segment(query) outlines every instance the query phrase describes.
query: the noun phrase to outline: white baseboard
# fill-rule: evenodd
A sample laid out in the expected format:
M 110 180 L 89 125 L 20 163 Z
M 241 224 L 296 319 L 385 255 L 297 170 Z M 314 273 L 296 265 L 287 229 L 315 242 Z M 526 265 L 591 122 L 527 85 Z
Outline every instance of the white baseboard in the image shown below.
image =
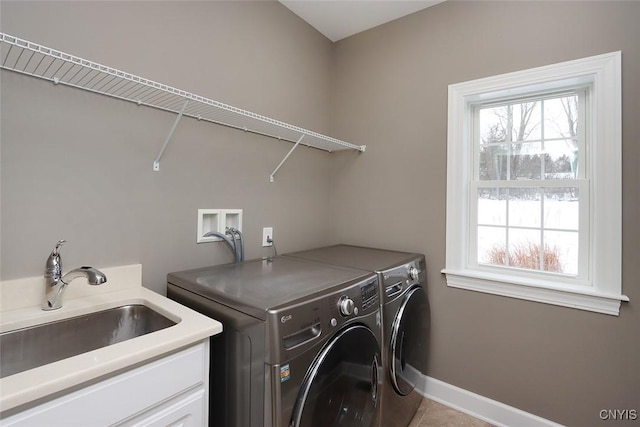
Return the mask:
M 506 427 L 517 426 L 540 427 L 560 427 L 561 425 L 546 419 L 507 405 L 433 378 L 424 375 L 422 387 L 418 386 L 420 393 L 424 396 L 454 409 L 485 421 L 495 426 Z

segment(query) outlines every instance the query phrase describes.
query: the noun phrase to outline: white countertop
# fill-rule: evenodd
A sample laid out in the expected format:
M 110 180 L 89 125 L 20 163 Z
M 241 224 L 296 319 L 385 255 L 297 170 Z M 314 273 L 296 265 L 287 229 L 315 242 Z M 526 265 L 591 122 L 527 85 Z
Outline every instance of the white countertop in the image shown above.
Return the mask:
M 44 278 L 38 277 L 0 282 L 0 333 L 129 304 L 144 304 L 178 324 L 165 329 L 19 373 L 0 379 L 0 413 L 127 368 L 134 365 L 174 351 L 222 332 L 222 324 L 141 286 L 141 265 L 126 266 L 101 269 L 107 277 L 107 283 L 99 286 L 89 286 L 84 279 L 77 279 L 69 285 L 61 308 L 54 311 L 42 311 L 40 306 L 44 292 Z

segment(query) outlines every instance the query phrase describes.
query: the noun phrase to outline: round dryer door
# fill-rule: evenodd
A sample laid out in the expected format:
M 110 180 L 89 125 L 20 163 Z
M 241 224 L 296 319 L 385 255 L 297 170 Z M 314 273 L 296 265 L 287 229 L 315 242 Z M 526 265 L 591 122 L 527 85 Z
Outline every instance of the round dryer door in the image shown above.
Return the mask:
M 309 368 L 298 395 L 290 425 L 294 427 L 340 426 L 349 427 L 367 427 L 377 424 L 378 392 L 378 374 L 380 355 L 379 343 L 369 328 L 361 325 L 354 325 L 340 332 L 325 346 Z
M 428 300 L 422 287 L 416 286 L 408 291 L 397 313 L 392 325 L 389 357 L 391 381 L 397 393 L 404 395 L 411 393 L 426 370 L 427 353 L 429 337 L 430 314 Z

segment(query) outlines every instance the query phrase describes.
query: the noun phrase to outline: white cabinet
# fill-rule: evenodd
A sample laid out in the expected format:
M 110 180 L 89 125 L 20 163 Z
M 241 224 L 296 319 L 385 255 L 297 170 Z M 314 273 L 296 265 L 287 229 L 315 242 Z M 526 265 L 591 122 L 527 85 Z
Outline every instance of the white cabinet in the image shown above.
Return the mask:
M 1 420 L 0 426 L 30 427 L 35 426 L 61 427 L 112 426 L 202 426 L 207 424 L 208 408 L 209 344 L 207 339 L 198 344 L 72 392 Z
M 204 390 L 198 390 L 179 397 L 144 414 L 129 422 L 125 422 L 121 424 L 122 426 L 143 427 L 201 427 L 206 425 L 206 407 L 207 403 Z

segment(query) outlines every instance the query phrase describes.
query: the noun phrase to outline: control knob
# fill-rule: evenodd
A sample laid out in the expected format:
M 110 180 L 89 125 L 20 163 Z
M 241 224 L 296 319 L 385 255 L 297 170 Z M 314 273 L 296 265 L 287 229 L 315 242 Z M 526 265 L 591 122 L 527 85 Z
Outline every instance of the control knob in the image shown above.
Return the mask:
M 355 306 L 354 302 L 349 297 L 345 296 L 342 296 L 339 302 L 339 307 L 340 313 L 344 316 L 348 316 L 352 314 Z
M 419 270 L 415 267 L 411 266 L 409 270 L 409 275 L 410 279 L 415 280 L 417 280 L 419 276 Z

